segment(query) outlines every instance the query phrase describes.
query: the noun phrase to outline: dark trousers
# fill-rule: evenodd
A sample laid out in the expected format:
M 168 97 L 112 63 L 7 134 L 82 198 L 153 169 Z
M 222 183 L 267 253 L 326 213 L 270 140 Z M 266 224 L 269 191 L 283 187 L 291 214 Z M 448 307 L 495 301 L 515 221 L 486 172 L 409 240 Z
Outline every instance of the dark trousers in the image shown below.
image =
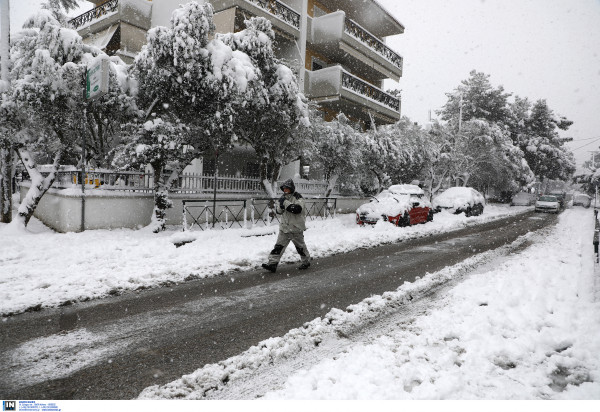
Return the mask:
M 292 233 L 285 233 L 280 231 L 275 245 L 269 256 L 268 261 L 269 264 L 278 264 L 287 246 L 292 242 L 296 248 L 296 250 L 301 257 L 301 261 L 307 264 L 310 260 L 310 256 L 304 240 L 304 232 Z

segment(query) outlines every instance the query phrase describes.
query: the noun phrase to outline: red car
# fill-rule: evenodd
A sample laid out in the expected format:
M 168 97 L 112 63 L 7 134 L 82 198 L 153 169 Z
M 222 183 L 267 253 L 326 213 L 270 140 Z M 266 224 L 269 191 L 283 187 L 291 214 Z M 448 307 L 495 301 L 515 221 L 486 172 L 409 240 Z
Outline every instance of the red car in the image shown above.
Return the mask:
M 433 213 L 430 202 L 424 198 L 424 193 L 422 189 L 415 185 L 393 185 L 376 196 L 368 203 L 360 206 L 357 210 L 356 221 L 358 225 L 371 224 L 375 224 L 380 220 L 387 221 L 397 226 L 407 226 L 420 223 L 424 223 L 433 220 Z

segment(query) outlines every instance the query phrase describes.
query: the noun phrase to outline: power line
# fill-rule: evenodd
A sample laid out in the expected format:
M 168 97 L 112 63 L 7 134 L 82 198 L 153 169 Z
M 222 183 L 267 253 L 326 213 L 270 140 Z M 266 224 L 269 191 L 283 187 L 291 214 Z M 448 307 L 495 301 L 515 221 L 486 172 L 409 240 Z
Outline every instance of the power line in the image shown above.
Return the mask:
M 595 140 L 577 148 L 571 150 L 573 150 L 574 151 L 594 143 L 595 142 L 599 140 L 600 140 L 600 137 L 596 138 L 595 139 Z
M 577 139 L 577 141 L 584 141 L 594 139 L 599 139 L 600 137 L 590 137 L 592 138 L 581 139 Z

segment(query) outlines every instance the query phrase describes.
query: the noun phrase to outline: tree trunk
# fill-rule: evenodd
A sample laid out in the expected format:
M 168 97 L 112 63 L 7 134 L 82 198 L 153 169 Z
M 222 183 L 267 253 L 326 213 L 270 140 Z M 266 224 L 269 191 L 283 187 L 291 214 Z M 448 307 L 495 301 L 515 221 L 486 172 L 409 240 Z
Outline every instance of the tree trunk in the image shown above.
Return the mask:
M 153 233 L 158 233 L 165 230 L 166 226 L 166 211 L 173 206 L 172 202 L 169 198 L 167 185 L 165 184 L 163 170 L 165 165 L 159 164 L 153 164 L 152 166 L 154 170 L 154 182 L 153 186 L 154 192 L 154 208 L 151 221 L 151 226 Z
M 19 156 L 31 179 L 31 186 L 20 206 L 16 217 L 12 224 L 27 226 L 40 200 L 56 179 L 60 159 L 63 151 L 59 151 L 55 156 L 52 169 L 48 176 L 44 177 L 38 169 L 29 150 L 18 150 Z
M 333 174 L 328 181 L 328 185 L 326 190 L 325 197 L 329 197 L 331 194 L 336 184 L 339 177 L 339 175 L 337 174 Z
M 10 223 L 12 220 L 12 164 L 13 152 L 12 148 L 1 147 L 0 150 L 0 223 Z

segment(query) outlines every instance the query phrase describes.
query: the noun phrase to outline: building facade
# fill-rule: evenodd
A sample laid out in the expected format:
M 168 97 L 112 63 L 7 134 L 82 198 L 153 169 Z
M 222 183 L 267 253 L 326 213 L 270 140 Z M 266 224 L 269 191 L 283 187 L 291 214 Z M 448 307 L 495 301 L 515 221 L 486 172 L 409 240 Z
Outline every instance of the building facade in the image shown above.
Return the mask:
M 307 97 L 318 104 L 326 120 L 332 119 L 340 112 L 367 129 L 373 122 L 377 125 L 394 123 L 400 119 L 401 107 L 400 97 L 383 91 L 384 79 L 398 80 L 402 77 L 403 58 L 386 45 L 386 37 L 403 33 L 405 27 L 375 0 L 211 0 L 217 32 L 226 33 L 244 30 L 244 20 L 256 16 L 271 20 L 276 36 L 274 47 L 276 56 L 294 70 Z M 117 55 L 130 64 L 144 44 L 146 33 L 153 26 L 168 26 L 172 11 L 179 6 L 182 0 L 89 0 L 95 8 L 69 21 L 87 43 L 95 45 L 110 55 Z M 251 168 L 225 158 L 219 168 L 230 174 L 246 174 Z M 288 177 L 302 177 L 302 166 L 299 161 L 281 171 Z M 202 164 L 193 172 L 201 172 Z

